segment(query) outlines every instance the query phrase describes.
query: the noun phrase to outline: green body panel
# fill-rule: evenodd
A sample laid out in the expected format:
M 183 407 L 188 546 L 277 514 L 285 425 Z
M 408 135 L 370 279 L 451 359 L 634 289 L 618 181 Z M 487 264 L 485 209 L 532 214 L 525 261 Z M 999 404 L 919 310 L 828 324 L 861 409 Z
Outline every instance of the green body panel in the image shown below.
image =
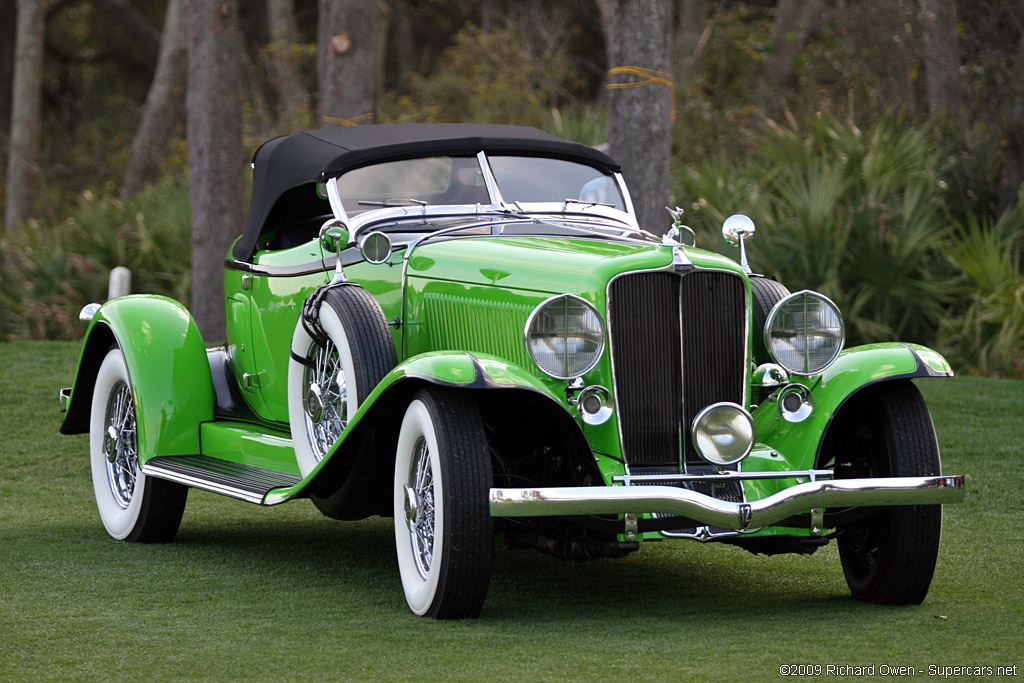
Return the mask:
M 308 295 L 329 278 L 323 270 L 309 274 L 292 276 L 274 276 L 248 273 L 248 289 L 242 286 L 242 273 L 226 270 L 225 289 L 229 306 L 229 351 L 237 381 L 247 402 L 259 418 L 275 422 L 288 423 L 287 392 L 288 357 L 291 340 L 302 305 Z M 315 242 L 290 249 L 259 253 L 254 265 L 265 266 L 289 266 L 321 262 L 321 252 Z M 246 385 L 241 374 L 246 372 L 255 376 Z
M 609 280 L 620 273 L 669 268 L 673 260 L 672 248 L 645 243 L 619 242 L 588 239 L 531 237 L 488 237 L 432 242 L 417 247 L 409 260 L 408 278 L 453 281 L 467 285 L 494 288 L 490 290 L 533 291 L 550 295 L 566 293 L 576 294 L 596 305 L 603 316 L 605 289 Z M 680 250 L 698 267 L 743 272 L 736 263 L 715 253 L 685 247 Z
M 169 298 L 146 295 L 135 295 L 111 300 L 101 307 L 90 324 L 79 360 L 68 416 L 63 432 L 88 431 L 87 418 L 83 427 L 80 417 L 84 411 L 87 416 L 96 371 L 111 342 L 116 342 L 123 353 L 136 403 L 139 458 L 144 463 L 156 456 L 191 455 L 200 453 L 199 424 L 213 419 L 214 394 L 210 369 L 203 341 L 195 322 L 183 305 Z M 77 425 L 69 428 L 69 422 L 75 420 Z
M 300 472 L 295 459 L 290 432 L 269 429 L 264 425 L 254 425 L 249 423 L 225 421 L 203 423 L 200 430 L 202 450 L 202 454 L 219 459 L 299 476 Z

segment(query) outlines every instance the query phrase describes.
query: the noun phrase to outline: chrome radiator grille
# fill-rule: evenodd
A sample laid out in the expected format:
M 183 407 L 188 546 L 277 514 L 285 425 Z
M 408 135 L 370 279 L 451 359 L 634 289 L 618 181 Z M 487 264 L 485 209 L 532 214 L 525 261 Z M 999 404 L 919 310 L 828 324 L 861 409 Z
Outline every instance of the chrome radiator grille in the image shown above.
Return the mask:
M 690 444 L 689 426 L 700 410 L 714 402 L 727 401 L 743 404 L 747 372 L 747 324 L 746 291 L 742 277 L 726 272 L 698 271 L 681 276 L 667 272 L 635 273 L 614 279 L 609 290 L 609 319 L 615 389 L 624 454 L 631 466 L 662 466 L 699 461 Z

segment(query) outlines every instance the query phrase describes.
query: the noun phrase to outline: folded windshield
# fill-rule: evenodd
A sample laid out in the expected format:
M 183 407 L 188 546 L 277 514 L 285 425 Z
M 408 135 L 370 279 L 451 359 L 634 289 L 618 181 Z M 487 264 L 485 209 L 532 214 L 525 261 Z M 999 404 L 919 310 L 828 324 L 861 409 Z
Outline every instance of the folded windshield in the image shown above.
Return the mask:
M 484 175 L 476 157 L 428 157 L 387 162 L 359 168 L 344 174 L 338 180 L 338 187 L 346 213 L 350 216 L 383 207 L 449 205 L 488 205 L 494 203 L 487 191 Z M 546 157 L 493 156 L 487 158 L 503 198 L 508 204 L 560 203 L 599 204 L 625 211 L 625 203 L 614 176 L 581 163 Z

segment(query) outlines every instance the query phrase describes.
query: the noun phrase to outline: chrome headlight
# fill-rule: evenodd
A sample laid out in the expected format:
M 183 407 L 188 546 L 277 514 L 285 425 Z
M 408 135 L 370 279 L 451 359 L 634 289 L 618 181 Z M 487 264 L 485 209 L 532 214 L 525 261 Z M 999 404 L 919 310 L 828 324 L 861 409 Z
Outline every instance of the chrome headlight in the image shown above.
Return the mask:
M 528 318 L 525 331 L 527 347 L 532 358 L 543 372 L 558 379 L 567 380 L 583 375 L 596 365 L 604 349 L 604 327 L 599 314 L 591 304 L 577 296 L 566 294 L 548 299 L 537 306 Z
M 823 295 L 805 290 L 785 297 L 774 306 L 767 318 L 764 331 L 766 347 L 773 359 L 790 373 L 798 375 L 811 375 L 819 373 L 831 365 L 837 358 L 842 349 L 844 341 L 844 324 L 838 307 Z
M 691 430 L 693 444 L 700 456 L 709 463 L 721 466 L 734 464 L 746 457 L 752 450 L 755 432 L 753 419 L 749 413 L 739 405 L 727 402 L 721 402 L 705 407 L 694 419 Z

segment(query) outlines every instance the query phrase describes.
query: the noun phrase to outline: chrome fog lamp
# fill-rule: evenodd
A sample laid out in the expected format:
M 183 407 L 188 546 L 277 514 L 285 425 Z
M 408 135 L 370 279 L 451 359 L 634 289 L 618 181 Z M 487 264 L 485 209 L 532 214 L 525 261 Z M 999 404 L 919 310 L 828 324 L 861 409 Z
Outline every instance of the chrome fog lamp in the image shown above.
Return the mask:
M 766 346 L 773 359 L 790 373 L 798 375 L 812 375 L 822 372 L 836 360 L 843 347 L 845 330 L 841 314 L 837 306 L 825 296 L 807 290 L 788 295 L 776 304 L 767 317 L 764 333 Z
M 705 407 L 694 419 L 691 431 L 693 444 L 699 455 L 710 464 L 722 466 L 734 464 L 742 460 L 751 452 L 754 442 L 755 429 L 753 418 L 743 407 L 733 403 L 721 402 Z
M 787 422 L 798 423 L 808 418 L 813 411 L 813 400 L 810 390 L 803 385 L 794 383 L 786 386 L 777 393 L 777 403 L 780 414 Z
M 564 294 L 546 300 L 537 306 L 528 318 L 525 331 L 526 342 L 530 355 L 543 372 L 555 378 L 565 380 L 579 377 L 588 372 L 596 365 L 604 349 L 604 325 L 596 309 L 588 302 L 577 296 Z
M 582 390 L 575 400 L 577 406 L 582 419 L 586 423 L 592 425 L 601 425 L 611 417 L 613 410 L 610 393 L 607 388 L 599 385 L 591 385 Z

